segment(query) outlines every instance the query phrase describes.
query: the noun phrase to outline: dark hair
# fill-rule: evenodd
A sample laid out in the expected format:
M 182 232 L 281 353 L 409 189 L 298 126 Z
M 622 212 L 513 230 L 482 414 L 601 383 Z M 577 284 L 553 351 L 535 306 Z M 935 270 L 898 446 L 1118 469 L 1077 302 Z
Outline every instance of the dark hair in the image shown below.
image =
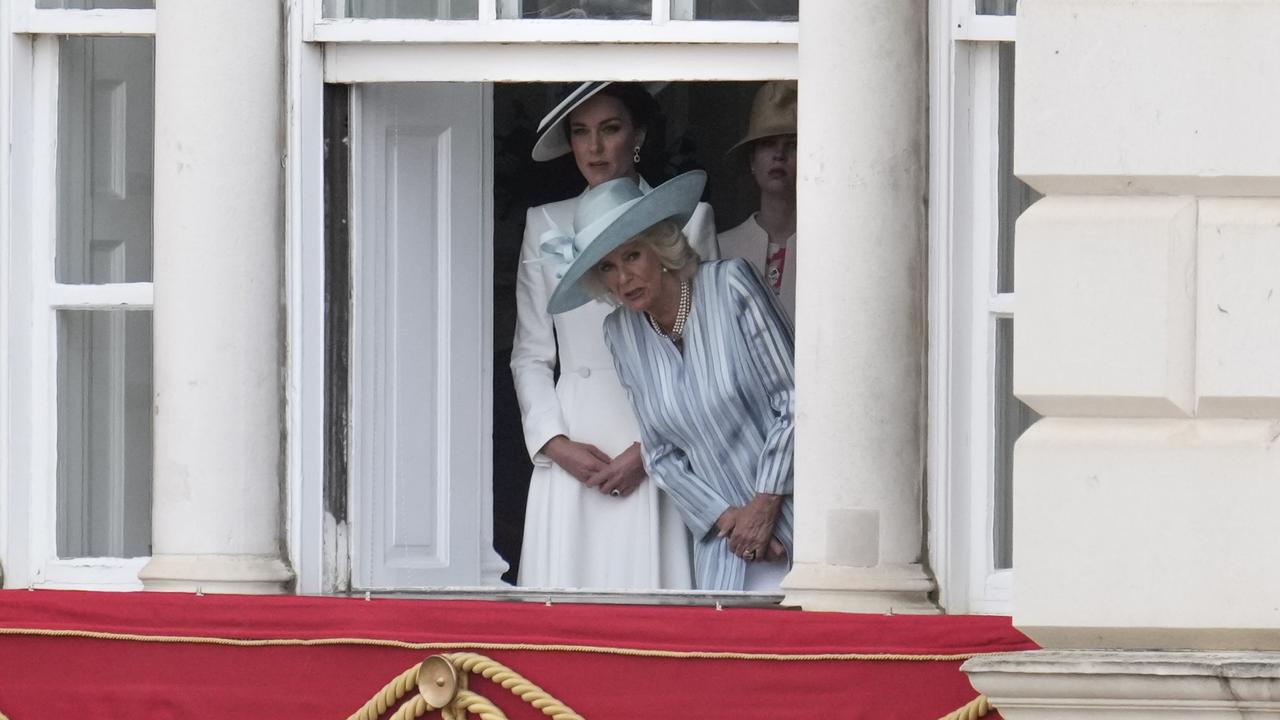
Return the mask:
M 648 131 L 652 128 L 661 111 L 656 100 L 649 94 L 641 83 L 629 82 L 613 82 L 599 90 L 596 94 L 608 96 L 615 98 L 628 110 L 634 127 Z M 567 116 L 563 125 L 566 139 L 570 138 L 571 129 Z

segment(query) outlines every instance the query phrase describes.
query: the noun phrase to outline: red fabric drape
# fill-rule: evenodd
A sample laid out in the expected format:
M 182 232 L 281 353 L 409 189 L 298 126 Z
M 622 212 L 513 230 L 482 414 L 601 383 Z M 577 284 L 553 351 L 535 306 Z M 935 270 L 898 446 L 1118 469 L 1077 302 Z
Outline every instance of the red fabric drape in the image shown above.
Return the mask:
M 962 660 L 852 659 L 766 659 L 776 654 L 963 655 L 1035 648 L 1003 618 L 972 616 L 876 616 L 792 611 L 608 605 L 545 605 L 540 603 L 118 593 L 0 591 L 0 628 L 38 630 L 43 634 L 0 634 L 0 710 L 12 720 L 43 718 L 345 718 L 400 672 L 438 650 L 368 643 L 517 644 L 568 648 L 474 649 L 504 663 L 591 720 L 633 718 L 936 718 L 976 696 L 959 669 Z M 516 719 L 544 717 L 500 688 L 475 678 L 470 685 Z M 342 641 L 324 644 L 253 647 L 168 640 L 177 637 Z M 753 656 L 723 659 L 620 655 L 626 649 L 647 652 L 729 652 Z M 166 642 L 53 635 L 51 630 L 145 636 Z

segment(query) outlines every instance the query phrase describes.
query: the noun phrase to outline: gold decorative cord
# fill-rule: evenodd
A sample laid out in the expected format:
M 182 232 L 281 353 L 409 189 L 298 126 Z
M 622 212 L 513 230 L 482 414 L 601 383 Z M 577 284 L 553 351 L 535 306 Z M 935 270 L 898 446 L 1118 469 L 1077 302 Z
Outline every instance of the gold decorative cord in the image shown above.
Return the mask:
M 0 636 L 6 635 L 79 638 L 168 644 L 181 643 L 247 647 L 293 646 L 366 646 L 418 650 L 487 650 L 602 654 L 636 657 L 655 657 L 681 659 L 745 660 L 764 661 L 884 661 L 939 662 L 963 661 L 987 653 L 923 654 L 873 653 L 758 653 L 735 651 L 681 651 L 568 644 L 545 644 L 478 642 L 415 642 L 383 639 L 346 637 L 303 639 L 299 638 L 247 639 L 194 636 L 155 635 L 78 630 L 57 630 L 33 628 L 0 628 Z
M 476 673 L 503 687 L 553 720 L 585 720 L 581 716 L 546 692 L 501 663 L 476 653 L 453 653 L 437 656 L 447 662 L 462 675 L 448 681 L 440 680 L 437 690 L 442 689 L 444 693 L 437 706 L 421 691 L 398 708 L 389 720 L 412 720 L 439 709 L 444 720 L 464 720 L 469 715 L 477 715 L 483 720 L 507 720 L 507 716 L 487 699 L 465 687 L 467 674 Z M 347 720 L 379 720 L 388 708 L 398 702 L 413 688 L 419 686 L 419 672 L 429 659 L 404 671 L 370 699 L 361 709 L 349 716 Z
M 0 635 L 78 638 L 168 644 L 194 644 L 243 647 L 304 646 L 366 646 L 416 650 L 487 650 L 580 653 L 640 657 L 797 662 L 802 661 L 877 661 L 938 662 L 964 661 L 987 653 L 927 654 L 867 653 L 759 653 L 728 651 L 683 651 L 586 645 L 477 642 L 414 642 L 384 639 L 344 637 L 307 639 L 299 638 L 252 639 L 105 632 L 86 630 L 58 630 L 34 628 L 0 628 Z M 444 655 L 450 661 L 467 662 L 465 672 L 475 672 L 493 680 L 537 707 L 554 720 L 583 720 L 579 716 L 506 667 L 482 655 L 463 652 Z M 485 720 L 506 720 L 505 715 L 481 696 L 466 689 L 462 682 L 453 703 L 443 708 L 431 707 L 420 694 L 403 704 L 390 720 L 411 720 L 439 708 L 444 720 L 464 720 L 469 712 Z M 377 720 L 417 684 L 419 664 L 410 668 L 388 684 L 349 720 Z M 979 720 L 993 709 L 985 695 L 980 695 L 964 706 L 944 716 L 939 720 Z M 9 720 L 1 712 L 0 720 Z
M 979 694 L 976 698 L 960 708 L 940 718 L 940 720 L 977 720 L 987 715 L 992 708 L 988 698 L 984 695 Z

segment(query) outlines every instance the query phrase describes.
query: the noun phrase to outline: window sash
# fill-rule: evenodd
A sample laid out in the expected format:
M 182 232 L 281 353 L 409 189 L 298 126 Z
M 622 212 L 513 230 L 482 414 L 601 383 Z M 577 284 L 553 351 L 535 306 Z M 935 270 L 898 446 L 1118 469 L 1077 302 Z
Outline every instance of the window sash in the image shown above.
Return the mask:
M 697 12 L 697 0 L 651 0 L 649 22 L 656 24 L 665 24 L 673 19 L 682 20 L 692 20 Z M 528 20 L 532 18 L 520 18 L 521 0 L 477 0 L 477 17 L 469 22 L 482 23 L 489 23 L 502 20 Z M 343 0 L 303 0 L 308 4 L 304 7 L 305 21 L 309 24 L 330 19 L 347 19 Z M 794 23 L 796 21 L 750 20 L 755 23 L 767 22 Z M 330 3 L 336 6 L 332 12 L 325 9 Z M 426 18 L 418 18 L 430 22 L 439 22 Z M 707 20 L 707 22 L 721 22 L 718 20 Z M 604 20 L 604 22 L 616 22 L 613 20 Z
M 320 18 L 310 25 L 307 40 L 313 42 L 340 43 L 549 43 L 592 44 L 602 43 L 647 44 L 709 43 L 752 44 L 798 43 L 799 31 L 797 22 L 761 21 L 666 21 L 585 19 L 581 20 L 515 19 L 491 20 L 451 20 L 336 18 Z
M 931 515 L 929 553 L 939 579 L 941 602 L 948 612 L 1011 613 L 1014 571 L 995 569 L 997 411 L 996 328 L 1001 319 L 1015 316 L 1015 294 L 1000 292 L 997 283 L 997 245 L 1000 233 L 999 43 L 1016 41 L 1016 16 L 976 16 L 973 0 L 931 0 L 931 107 L 944 109 L 935 115 L 931 129 L 930 286 L 930 411 L 929 448 Z
M 30 277 L 25 283 L 5 283 L 0 299 L 0 325 L 6 328 L 0 360 L 0 435 L 9 446 L 0 451 L 0 488 L 10 513 L 1 537 L 9 582 L 19 581 L 30 586 L 116 590 L 142 589 L 136 573 L 148 558 L 93 558 L 57 559 L 57 317 L 59 310 L 151 310 L 153 302 L 153 283 L 69 284 L 56 283 L 54 257 L 57 236 L 59 35 L 151 35 L 155 11 L 118 10 L 102 11 L 33 10 L 30 3 L 11 5 L 0 11 L 0 52 L 4 52 L 6 74 L 0 82 L 0 98 L 10 104 L 0 121 L 0 145 L 26 148 L 0 160 L 0 173 L 8 187 L 0 204 L 0 267 L 12 275 L 16 261 Z M 19 33 L 34 34 L 33 43 L 14 42 Z M 19 399 L 11 394 L 18 385 L 30 390 Z
M 308 42 L 345 43 L 662 43 L 798 44 L 798 21 L 759 21 L 673 20 L 669 0 L 655 0 L 649 20 L 616 20 L 598 19 L 562 20 L 500 18 L 499 5 L 511 0 L 480 0 L 478 18 L 474 20 L 383 19 L 325 17 L 322 0 L 296 0 L 301 6 L 303 40 Z
M 108 36 L 115 35 L 154 36 L 156 23 L 156 11 L 152 9 L 105 9 L 93 10 L 35 9 L 31 0 L 15 0 L 12 4 L 12 32 L 36 35 L 95 35 Z

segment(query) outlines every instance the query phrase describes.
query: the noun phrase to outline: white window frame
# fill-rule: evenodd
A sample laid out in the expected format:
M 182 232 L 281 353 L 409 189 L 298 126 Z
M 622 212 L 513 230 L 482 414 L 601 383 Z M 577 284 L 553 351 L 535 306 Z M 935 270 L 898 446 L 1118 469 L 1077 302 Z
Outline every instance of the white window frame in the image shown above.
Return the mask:
M 667 1 L 657 1 L 651 21 L 497 19 L 497 0 L 480 0 L 477 21 L 323 18 L 321 0 L 290 0 L 288 8 L 288 125 L 286 286 L 289 378 L 286 387 L 289 550 L 300 593 L 328 593 L 343 589 L 348 562 L 345 531 L 325 514 L 323 493 L 324 413 L 324 228 L 322 107 L 324 83 L 411 82 L 547 82 L 604 79 L 621 81 L 797 79 L 798 75 L 798 22 L 672 21 Z
M 973 0 L 930 0 L 930 11 L 931 201 L 929 212 L 929 429 L 928 452 L 929 556 L 940 587 L 940 605 L 950 613 L 1011 614 L 1014 571 L 994 569 L 995 471 L 996 319 L 1014 316 L 1014 295 L 996 293 L 996 256 L 999 228 L 998 43 L 1016 41 L 1016 17 L 976 15 Z
M 6 505 L 0 516 L 0 556 L 6 560 L 4 586 L 114 590 L 142 589 L 136 574 L 150 558 L 83 558 L 62 560 L 57 557 L 57 311 L 62 310 L 118 309 L 149 310 L 152 306 L 152 283 L 74 285 L 55 282 L 59 36 L 154 36 L 154 10 L 47 10 L 34 8 L 34 0 L 15 0 L 0 7 L 0 50 L 7 60 L 0 95 L 7 104 L 0 125 L 0 146 L 14 149 L 0 161 L 0 173 L 10 190 L 0 201 L 0 269 L 4 279 L 0 300 L 0 437 L 6 445 L 0 448 L 0 494 Z M 21 401 L 15 388 L 27 388 Z

